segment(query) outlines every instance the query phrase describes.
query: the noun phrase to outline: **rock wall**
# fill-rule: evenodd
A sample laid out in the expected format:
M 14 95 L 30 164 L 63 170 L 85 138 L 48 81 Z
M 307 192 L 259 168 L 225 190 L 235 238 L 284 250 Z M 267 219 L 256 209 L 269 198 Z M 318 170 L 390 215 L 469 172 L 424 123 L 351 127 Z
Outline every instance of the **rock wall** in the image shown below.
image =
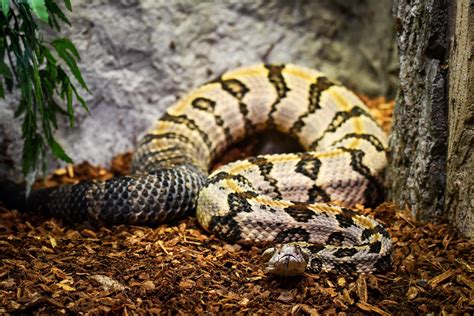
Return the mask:
M 72 29 L 65 31 L 79 49 L 82 59 L 80 67 L 92 92 L 86 99 L 91 111 L 91 116 L 78 109 L 78 125 L 73 129 L 62 129 L 56 135 L 75 162 L 86 160 L 96 164 L 107 164 L 113 155 L 133 149 L 139 137 L 163 111 L 189 89 L 214 77 L 226 70 L 242 65 L 265 62 L 291 62 L 311 67 L 316 67 L 360 92 L 368 94 L 393 96 L 396 88 L 398 65 L 394 45 L 394 31 L 390 0 L 369 0 L 347 1 L 343 0 L 305 1 L 264 0 L 252 1 L 231 0 L 221 1 L 203 1 L 181 0 L 177 1 L 149 0 L 93 1 L 75 0 L 71 17 Z M 16 103 L 13 98 L 0 101 L 0 177 L 19 178 L 20 170 L 21 145 L 19 130 L 20 122 L 11 119 Z M 58 162 L 51 161 L 50 168 L 57 167 Z

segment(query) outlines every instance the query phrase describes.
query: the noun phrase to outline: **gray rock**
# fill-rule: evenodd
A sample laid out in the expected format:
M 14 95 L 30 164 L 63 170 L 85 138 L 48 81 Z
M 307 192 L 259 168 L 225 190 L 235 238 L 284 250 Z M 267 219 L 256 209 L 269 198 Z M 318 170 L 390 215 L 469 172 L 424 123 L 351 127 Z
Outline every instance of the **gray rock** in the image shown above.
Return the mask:
M 390 0 L 332 1 L 294 1 L 272 0 L 244 1 L 239 0 L 213 1 L 193 1 L 189 0 L 171 1 L 156 0 L 128 1 L 74 1 L 73 13 L 71 17 L 72 28 L 66 32 L 79 49 L 82 59 L 80 67 L 92 92 L 86 99 L 91 111 L 91 116 L 78 108 L 78 123 L 74 129 L 66 128 L 66 120 L 56 136 L 76 163 L 87 160 L 95 164 L 107 164 L 113 155 L 133 149 L 139 137 L 163 111 L 188 90 L 216 76 L 224 71 L 238 66 L 264 62 L 290 62 L 319 69 L 360 92 L 372 95 L 395 95 L 397 68 Z M 20 178 L 20 146 L 19 120 L 12 121 L 12 115 L 17 103 L 9 99 L 1 101 L 0 137 L 0 177 Z M 49 169 L 57 167 L 59 162 L 51 160 Z

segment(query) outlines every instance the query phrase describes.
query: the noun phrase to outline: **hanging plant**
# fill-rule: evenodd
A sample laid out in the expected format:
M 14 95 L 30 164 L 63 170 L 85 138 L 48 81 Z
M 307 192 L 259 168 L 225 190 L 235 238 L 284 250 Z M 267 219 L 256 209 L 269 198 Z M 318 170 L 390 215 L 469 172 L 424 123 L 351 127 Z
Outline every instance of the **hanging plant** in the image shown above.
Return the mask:
M 45 170 L 45 153 L 49 147 L 54 156 L 66 162 L 71 163 L 71 159 L 54 137 L 54 132 L 58 127 L 57 116 L 66 116 L 69 120 L 70 127 L 74 127 L 74 104 L 78 102 L 88 113 L 88 107 L 78 91 L 78 87 L 89 93 L 90 92 L 77 65 L 80 56 L 74 44 L 67 38 L 57 38 L 47 42 L 43 37 L 42 30 L 49 27 L 59 33 L 63 23 L 71 25 L 61 6 L 72 12 L 71 0 L 64 0 L 64 4 L 58 5 L 54 0 L 1 0 L 0 25 L 0 88 L 0 97 L 5 98 L 5 91 L 10 92 L 14 89 L 19 89 L 20 99 L 14 117 L 21 117 L 23 121 L 21 130 L 23 140 L 22 169 L 24 174 L 35 173 L 40 165 Z

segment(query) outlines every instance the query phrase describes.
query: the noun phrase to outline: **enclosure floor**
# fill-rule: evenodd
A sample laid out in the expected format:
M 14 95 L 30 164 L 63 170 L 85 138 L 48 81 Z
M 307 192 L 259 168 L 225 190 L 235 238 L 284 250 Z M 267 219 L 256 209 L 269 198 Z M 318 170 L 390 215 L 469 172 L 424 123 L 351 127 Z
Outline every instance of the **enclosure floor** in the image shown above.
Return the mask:
M 265 275 L 259 260 L 262 249 L 227 244 L 202 230 L 193 216 L 174 224 L 155 227 L 118 226 L 108 227 L 94 227 L 87 224 L 65 224 L 58 220 L 18 212 L 0 207 L 0 313 L 68 314 L 73 313 L 119 313 L 127 315 L 150 313 L 224 313 L 231 314 L 238 312 L 263 314 L 274 313 L 322 314 L 424 314 L 431 313 L 474 314 L 473 296 L 474 286 L 472 279 L 474 256 L 473 243 L 461 237 L 445 223 L 419 223 L 411 217 L 408 210 L 399 210 L 389 203 L 384 203 L 374 210 L 358 207 L 359 212 L 371 215 L 386 225 L 394 243 L 393 268 L 385 274 L 344 276 L 331 274 L 306 274 L 297 278 L 277 278 Z M 48 186 L 95 178 L 104 179 L 129 172 L 130 153 L 115 158 L 110 169 L 92 166 L 86 163 L 58 170 L 37 186 Z M 229 151 L 221 163 L 252 154 L 255 139 Z M 386 105 L 376 114 L 388 130 L 391 107 Z

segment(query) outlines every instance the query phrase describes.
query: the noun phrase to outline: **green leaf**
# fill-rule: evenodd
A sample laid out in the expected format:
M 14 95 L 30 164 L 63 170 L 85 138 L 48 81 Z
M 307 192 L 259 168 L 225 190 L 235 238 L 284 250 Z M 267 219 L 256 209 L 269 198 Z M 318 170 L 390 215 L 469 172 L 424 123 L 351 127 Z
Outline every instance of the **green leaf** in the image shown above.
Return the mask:
M 64 60 L 68 66 L 74 76 L 79 83 L 84 89 L 90 93 L 91 93 L 87 86 L 77 65 L 76 62 L 73 57 L 68 51 L 65 47 L 63 43 L 58 43 L 54 40 L 52 43 L 53 46 L 56 50 L 60 58 Z
M 60 28 L 60 27 L 56 18 L 56 16 L 61 20 L 70 26 L 72 26 L 71 25 L 67 17 L 56 3 L 51 1 L 48 1 L 46 5 L 52 19 L 54 19 L 54 25 L 59 32 Z
M 54 72 L 55 71 L 55 67 L 46 67 L 48 68 L 39 70 L 39 76 L 40 76 L 43 87 L 44 93 L 46 99 L 51 99 L 51 97 L 54 92 L 56 85 L 55 79 L 55 75 L 50 68 L 53 68 Z
M 49 107 L 50 107 L 52 111 L 60 113 L 62 115 L 69 116 L 69 113 L 65 110 L 57 103 L 53 100 L 51 100 L 50 104 L 49 102 Z
M 3 61 L 5 56 L 5 38 L 0 37 L 0 60 Z M 0 28 L 1 30 L 4 26 L 0 24 Z M 1 33 L 4 37 L 5 35 L 2 31 Z
M 63 110 L 53 101 L 55 100 L 51 100 L 47 107 L 45 107 L 43 123 L 43 129 L 45 130 L 45 134 L 48 135 L 52 134 L 51 128 L 50 125 L 52 124 L 55 130 L 56 129 L 58 128 L 56 116 L 56 112 L 61 112 L 57 109 Z
M 40 152 L 42 151 L 43 143 L 41 136 L 37 133 L 33 133 L 31 136 L 26 138 L 24 143 L 23 150 L 23 161 L 22 165 L 23 169 L 23 173 L 26 174 L 32 169 L 36 168 L 36 167 Z
M 31 119 L 31 115 L 27 112 L 26 112 L 22 125 L 21 129 L 22 131 L 22 138 L 26 140 L 31 137 L 31 133 L 29 133 L 29 131 L 33 126 L 36 123 L 32 120 Z M 21 103 L 25 103 L 22 99 L 20 102 Z M 25 106 L 25 110 L 27 109 Z M 36 128 L 36 126 L 33 127 Z
M 5 80 L 7 88 L 8 91 L 11 92 L 13 87 L 14 82 L 13 79 L 7 78 L 5 78 Z
M 74 110 L 72 104 L 72 89 L 70 84 L 68 84 L 66 90 L 67 110 L 68 108 L 69 119 L 70 127 L 73 128 L 74 126 Z
M 49 18 L 48 12 L 45 5 L 45 1 L 43 0 L 28 0 L 28 2 L 33 12 L 42 20 L 46 22 L 48 22 L 48 16 Z
M 19 105 L 14 114 L 14 117 L 17 118 L 26 111 L 27 107 L 27 105 L 23 98 L 21 99 L 19 103 Z
M 57 143 L 53 137 L 49 137 L 48 139 L 48 143 L 50 146 L 54 155 L 60 159 L 68 163 L 73 163 L 73 160 L 67 155 L 62 147 L 59 143 Z
M 76 89 L 72 84 L 71 86 L 76 97 L 76 98 L 84 109 L 89 115 L 91 114 L 89 109 L 86 104 L 84 100 L 78 93 Z
M 65 5 L 68 10 L 72 12 L 72 8 L 71 1 L 69 0 L 64 0 Z
M 42 54 L 46 57 L 47 61 L 51 64 L 56 65 L 57 61 L 55 57 L 52 54 L 48 48 L 44 46 L 42 46 L 41 50 Z
M 32 107 L 32 83 L 30 79 L 30 78 L 34 77 L 33 76 L 20 62 L 17 67 L 19 80 L 21 84 L 20 85 L 21 98 L 23 99 L 26 104 L 27 109 L 31 109 Z
M 74 125 L 75 98 L 80 105 L 89 113 L 87 106 L 75 87 L 79 85 L 90 93 L 77 64 L 80 59 L 80 55 L 73 43 L 68 39 L 58 38 L 50 44 L 46 43 L 43 38 L 43 28 L 47 27 L 44 23 L 39 25 L 39 20 L 46 21 L 54 29 L 60 31 L 60 24 L 69 24 L 68 18 L 64 13 L 72 10 L 71 0 L 65 0 L 64 4 L 58 5 L 61 1 L 49 0 L 1 0 L 0 29 L 0 97 L 3 97 L 7 88 L 11 91 L 15 83 L 20 91 L 20 101 L 15 112 L 16 117 L 20 116 L 23 120 L 21 125 L 22 137 L 24 142 L 22 160 L 23 173 L 28 173 L 45 165 L 45 153 L 48 146 L 54 156 L 68 162 L 72 162 L 71 158 L 67 155 L 62 147 L 54 138 L 54 131 L 58 128 L 59 118 L 67 116 L 70 126 Z M 68 67 L 68 72 L 63 71 L 62 67 Z M 73 85 L 71 77 L 75 79 Z
M 9 78 L 12 79 L 13 77 L 12 73 L 10 69 L 6 63 L 1 60 L 0 61 L 0 74 L 4 76 L 5 78 Z
M 65 50 L 67 50 L 74 55 L 74 57 L 78 60 L 80 60 L 80 56 L 75 46 L 69 39 L 65 38 L 60 38 L 56 39 L 51 43 L 54 47 L 59 46 L 63 48 Z
M 33 80 L 34 86 L 34 93 L 36 102 L 39 107 L 43 107 L 44 100 L 43 99 L 43 94 L 41 81 L 40 79 L 38 66 L 35 64 L 34 63 L 33 70 L 33 76 L 34 82 Z
M 2 10 L 6 18 L 8 16 L 10 5 L 10 1 L 8 0 L 2 0 Z

